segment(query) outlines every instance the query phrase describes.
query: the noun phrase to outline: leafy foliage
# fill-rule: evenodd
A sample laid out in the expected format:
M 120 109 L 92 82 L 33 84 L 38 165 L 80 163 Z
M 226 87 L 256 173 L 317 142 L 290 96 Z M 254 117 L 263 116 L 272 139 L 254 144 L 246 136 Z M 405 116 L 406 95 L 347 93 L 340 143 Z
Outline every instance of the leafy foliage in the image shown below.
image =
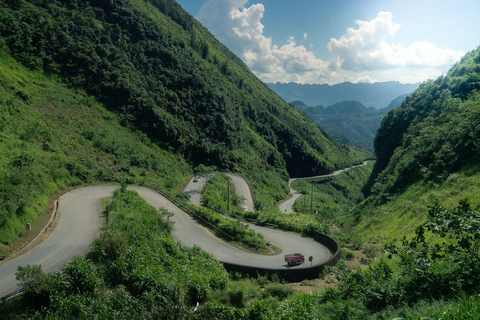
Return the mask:
M 240 210 L 241 208 L 242 200 L 239 196 L 235 194 L 233 185 L 230 181 L 231 179 L 226 175 L 221 173 L 217 173 L 207 180 L 207 182 L 202 191 L 202 205 L 213 209 L 228 213 L 230 209 L 235 209 Z
M 314 231 L 317 231 L 325 233 L 329 233 L 329 229 L 328 226 L 322 223 L 313 215 L 300 213 L 286 214 L 280 213 L 277 211 L 257 211 L 253 212 L 237 211 L 232 213 L 236 217 L 242 217 L 251 220 L 256 220 L 257 223 L 261 225 L 266 224 L 272 224 L 282 230 L 300 233 L 311 236 L 313 235 Z
M 20 302 L 23 307 L 16 310 L 29 317 L 34 315 L 38 318 L 104 318 L 187 319 L 197 302 L 203 303 L 208 300 L 213 291 L 225 288 L 227 281 L 227 274 L 220 263 L 197 247 L 185 249 L 170 237 L 171 224 L 168 220 L 169 214 L 164 211 L 158 211 L 149 205 L 133 191 L 117 189 L 111 202 L 107 205 L 108 223 L 99 238 L 95 241 L 87 258 L 75 258 L 64 266 L 60 274 L 44 274 L 39 266 L 20 267 L 17 276 L 25 290 Z M 0 315 L 4 315 L 4 309 L 0 308 Z
M 444 250 L 448 252 L 457 251 L 462 251 L 467 253 L 480 262 L 480 214 L 472 210 L 472 208 L 467 199 L 460 201 L 459 206 L 452 211 L 444 208 L 437 202 L 429 209 L 429 221 L 424 225 L 427 229 L 439 237 L 453 240 L 453 244 L 446 246 L 444 243 Z
M 357 167 L 333 176 L 326 177 L 313 180 L 298 179 L 293 182 L 293 188 L 303 194 L 295 201 L 294 210 L 297 212 L 314 212 L 319 220 L 331 222 L 334 221 L 341 216 L 350 215 L 350 209 L 363 199 L 362 188 L 367 181 L 374 165 L 370 162 L 365 166 Z
M 262 234 L 258 233 L 239 221 L 228 218 L 213 210 L 208 208 L 200 207 L 193 205 L 187 205 L 189 209 L 199 216 L 229 235 L 233 237 L 233 239 L 230 238 L 221 233 L 217 233 L 218 236 L 226 240 L 231 240 L 238 241 L 250 249 L 256 250 L 265 248 L 266 242 Z

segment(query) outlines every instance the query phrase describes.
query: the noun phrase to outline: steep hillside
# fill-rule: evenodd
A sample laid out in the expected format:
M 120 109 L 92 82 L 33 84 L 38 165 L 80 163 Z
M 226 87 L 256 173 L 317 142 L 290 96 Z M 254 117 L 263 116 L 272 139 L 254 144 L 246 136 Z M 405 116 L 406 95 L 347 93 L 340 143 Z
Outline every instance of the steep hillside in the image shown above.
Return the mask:
M 281 99 L 249 71 L 247 67 L 173 0 L 89 1 L 22 1 L 15 2 L 2 1 L 1 30 L 2 47 L 25 65 L 59 75 L 72 86 L 82 88 L 100 99 L 110 108 L 120 113 L 125 123 L 140 129 L 164 148 L 175 150 L 194 164 L 215 165 L 223 169 L 240 170 L 247 168 L 258 168 L 257 176 L 272 169 L 285 176 L 289 173 L 294 176 L 326 172 L 353 163 L 348 149 L 331 140 L 322 130 Z
M 42 222 L 36 219 L 49 205 L 49 199 L 63 189 L 78 185 L 109 181 L 113 181 L 154 185 L 174 193 L 191 173 L 191 168 L 182 157 L 171 152 L 162 150 L 140 131 L 121 126 L 119 117 L 106 109 L 92 97 L 82 92 L 72 90 L 39 72 L 29 71 L 4 53 L 0 53 L 0 199 L 0 257 L 9 254 L 6 245 L 11 244 L 18 236 L 29 237 L 28 232 L 24 232 L 26 223 L 32 223 L 34 228 Z
M 363 105 L 377 109 L 385 108 L 392 100 L 401 95 L 412 93 L 417 88 L 419 84 L 403 84 L 393 81 L 388 82 L 380 82 L 371 84 L 367 83 L 361 83 L 355 84 L 347 82 L 333 85 L 323 84 L 309 84 L 287 83 L 286 84 L 278 83 L 267 85 L 288 102 L 299 100 L 310 106 L 314 106 L 318 105 L 329 106 L 342 101 L 353 100 L 360 101 Z
M 343 217 L 342 224 L 352 232 L 363 235 L 365 239 L 373 241 L 388 241 L 394 238 L 399 239 L 406 235 L 413 236 L 415 228 L 425 221 L 429 207 L 437 201 L 449 208 L 457 206 L 460 200 L 468 198 L 474 210 L 479 210 L 480 176 L 479 157 L 480 143 L 480 55 L 480 48 L 469 53 L 450 69 L 446 75 L 435 80 L 424 83 L 396 109 L 391 110 L 384 119 L 375 139 L 377 158 L 372 175 L 364 191 L 369 198 Z
M 366 190 L 378 195 L 398 192 L 411 183 L 421 180 L 437 183 L 443 181 L 451 174 L 467 164 L 477 162 L 478 158 L 480 131 L 479 121 L 480 101 L 478 90 L 480 89 L 480 48 L 466 55 L 460 62 L 453 66 L 445 76 L 423 84 L 398 108 L 390 111 L 384 119 L 375 139 L 375 149 L 378 157 L 370 183 L 378 182 L 372 190 Z

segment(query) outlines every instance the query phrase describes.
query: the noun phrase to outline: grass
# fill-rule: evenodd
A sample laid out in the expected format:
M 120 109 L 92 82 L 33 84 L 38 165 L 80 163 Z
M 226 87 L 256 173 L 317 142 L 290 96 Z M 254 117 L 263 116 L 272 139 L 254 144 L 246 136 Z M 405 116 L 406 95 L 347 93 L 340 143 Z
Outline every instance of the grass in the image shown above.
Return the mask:
M 373 168 L 373 163 L 370 162 L 365 166 L 353 168 L 338 175 L 311 180 L 298 179 L 293 182 L 293 188 L 298 191 L 304 193 L 295 201 L 294 210 L 297 212 L 315 212 L 318 217 L 325 220 L 331 220 L 340 214 L 346 212 L 358 202 L 363 197 L 361 189 L 368 178 Z
M 231 179 L 226 175 L 222 173 L 216 172 L 207 181 L 207 182 L 203 188 L 201 201 L 202 205 L 210 208 L 224 212 L 228 212 L 230 208 L 231 209 L 241 210 L 242 199 L 234 193 L 234 186 L 231 182 Z
M 357 235 L 365 241 L 384 243 L 390 241 L 400 240 L 405 236 L 411 239 L 415 234 L 415 229 L 426 221 L 429 206 L 433 205 L 437 200 L 446 208 L 455 208 L 460 200 L 468 197 L 474 210 L 480 210 L 480 200 L 477 196 L 480 192 L 480 164 L 473 164 L 466 167 L 457 173 L 452 173 L 441 185 L 430 184 L 423 182 L 418 182 L 410 186 L 402 193 L 390 197 L 389 201 L 384 204 L 379 204 L 372 200 L 365 201 L 350 212 L 343 214 L 338 220 L 347 233 Z

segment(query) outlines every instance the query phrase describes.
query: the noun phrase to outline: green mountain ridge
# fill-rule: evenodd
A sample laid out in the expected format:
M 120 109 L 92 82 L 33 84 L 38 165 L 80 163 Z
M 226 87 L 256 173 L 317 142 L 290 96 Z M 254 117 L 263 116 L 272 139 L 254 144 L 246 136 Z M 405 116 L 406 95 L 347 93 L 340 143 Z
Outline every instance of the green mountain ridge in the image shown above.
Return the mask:
M 250 181 L 260 207 L 271 208 L 278 199 L 286 196 L 288 175 L 325 171 L 359 161 L 370 154 L 339 144 L 298 110 L 279 98 L 247 70 L 245 66 L 171 0 L 91 1 L 0 1 L 0 197 L 0 255 L 9 251 L 7 247 L 44 208 L 55 193 L 78 185 L 111 182 L 152 184 L 175 194 L 199 162 L 244 173 Z M 379 158 L 363 199 L 357 187 L 369 174 L 371 165 L 315 182 L 296 181 L 319 213 L 324 220 L 332 219 L 344 232 L 338 235 L 344 245 L 367 241 L 398 245 L 391 260 L 384 256 L 363 269 L 349 270 L 343 260 L 325 276 L 327 280 L 338 277 L 338 286 L 310 293 L 294 293 L 290 286 L 262 277 L 241 280 L 238 274 L 228 275 L 217 261 L 197 248 L 184 249 L 168 237 L 169 226 L 156 209 L 145 205 L 133 193 L 120 191 L 108 207 L 112 218 L 86 258 L 73 259 L 60 274 L 43 275 L 39 266 L 24 267 L 19 276 L 27 292 L 0 305 L 2 319 L 46 318 L 287 319 L 292 318 L 347 319 L 397 319 L 401 318 L 474 319 L 480 310 L 480 264 L 473 256 L 449 245 L 437 254 L 442 238 L 431 248 L 424 240 L 434 236 L 415 229 L 425 223 L 428 207 L 439 201 L 453 211 L 461 198 L 470 197 L 473 210 L 480 210 L 480 164 L 479 160 L 480 110 L 480 48 L 469 53 L 443 77 L 425 83 L 400 106 L 387 114 L 374 141 Z M 356 106 L 356 117 L 365 109 L 355 103 L 344 104 Z M 296 206 L 307 210 L 305 197 Z M 446 239 L 448 245 L 459 243 L 458 238 Z
M 318 174 L 356 163 L 369 156 L 367 152 L 347 147 L 331 139 L 324 131 L 279 97 L 249 71 L 246 66 L 175 2 L 170 0 L 132 1 L 21 1 L 0 1 L 1 103 L 0 127 L 2 156 L 0 171 L 2 176 L 0 192 L 5 201 L 0 205 L 0 240 L 5 246 L 17 238 L 25 223 L 33 221 L 47 206 L 48 198 L 57 191 L 83 184 L 124 179 L 131 183 L 150 183 L 175 193 L 197 164 L 216 166 L 221 169 L 242 172 L 249 180 L 255 194 L 258 208 L 274 210 L 277 201 L 288 196 L 288 176 Z M 31 72 L 14 62 L 10 57 L 27 67 Z
M 480 77 L 480 48 L 464 56 L 461 61 L 454 65 L 445 76 L 425 82 L 411 95 L 407 97 L 401 106 L 390 111 L 384 119 L 375 139 L 375 148 L 378 158 L 369 184 L 365 190 L 378 195 L 399 192 L 406 186 L 417 181 L 429 181 L 433 183 L 443 181 L 452 173 L 471 163 L 477 163 L 478 158 L 480 131 L 478 124 Z M 373 190 L 367 189 L 377 183 Z
M 4 53 L 0 53 L 0 155 L 0 222 L 0 257 L 7 255 L 9 250 L 4 246 L 10 244 L 24 232 L 26 223 L 31 223 L 35 228 L 40 222 L 35 221 L 40 213 L 47 207 L 50 199 L 59 195 L 56 193 L 79 185 L 103 182 L 125 182 L 157 186 L 173 194 L 177 192 L 177 188 L 191 175 L 191 168 L 182 157 L 170 151 L 163 150 L 156 145 L 143 133 L 137 130 L 123 127 L 119 116 L 107 110 L 92 97 L 81 91 L 72 90 L 55 80 L 39 72 L 29 71 Z
M 21 1 L 14 5 L 4 2 L 1 23 L 2 48 L 25 65 L 59 75 L 73 86 L 82 88 L 102 101 L 110 108 L 123 115 L 124 123 L 137 127 L 164 148 L 171 148 L 195 164 L 213 165 L 228 170 L 240 170 L 257 166 L 266 170 L 273 168 L 286 177 L 285 167 L 292 176 L 317 174 L 353 164 L 348 149 L 329 138 L 321 129 L 283 101 L 249 71 L 245 64 L 220 43 L 173 0 L 96 2 L 72 1 L 59 2 Z
M 478 199 L 480 172 L 479 161 L 480 121 L 480 47 L 466 55 L 448 71 L 446 75 L 424 83 L 397 108 L 390 110 L 382 122 L 374 141 L 377 158 L 371 176 L 362 190 L 367 199 L 344 214 L 340 223 L 348 230 L 370 241 L 387 242 L 407 236 L 413 237 L 417 227 L 426 221 L 429 207 L 439 202 L 451 208 L 457 206 L 460 201 L 468 197 L 473 210 L 480 210 L 480 203 Z

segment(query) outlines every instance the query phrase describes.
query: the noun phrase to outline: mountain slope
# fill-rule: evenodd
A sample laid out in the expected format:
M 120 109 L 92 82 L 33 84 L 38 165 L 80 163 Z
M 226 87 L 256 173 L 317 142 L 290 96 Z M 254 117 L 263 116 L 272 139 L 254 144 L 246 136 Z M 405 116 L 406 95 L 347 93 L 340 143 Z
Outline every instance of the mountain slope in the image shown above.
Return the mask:
M 191 174 L 191 168 L 182 157 L 170 151 L 162 150 L 143 133 L 123 127 L 118 116 L 107 110 L 93 98 L 81 91 L 77 92 L 41 73 L 29 71 L 4 53 L 0 54 L 0 199 L 0 257 L 7 255 L 9 250 L 6 245 L 12 244 L 17 237 L 30 237 L 29 232 L 25 232 L 25 223 L 31 223 L 34 229 L 43 223 L 36 218 L 49 206 L 49 199 L 59 197 L 56 193 L 74 186 L 109 181 L 154 185 L 174 194 L 177 189 Z
M 402 97 L 393 100 L 388 107 L 381 109 L 368 108 L 358 101 L 342 101 L 326 108 L 322 106 L 310 107 L 306 106 L 303 102 L 299 101 L 291 102 L 295 107 L 301 111 L 305 112 L 307 116 L 322 127 L 328 133 L 334 138 L 340 142 L 373 151 L 373 141 L 379 127 L 383 118 L 387 113 Z
M 391 110 L 384 119 L 375 139 L 375 146 L 377 157 L 373 172 L 363 192 L 368 196 L 365 201 L 349 212 L 345 214 L 339 223 L 353 233 L 361 235 L 367 241 L 389 241 L 407 236 L 414 236 L 415 229 L 425 221 L 429 207 L 437 201 L 449 208 L 455 208 L 461 199 L 468 198 L 474 210 L 479 210 L 480 176 L 479 154 L 480 150 L 480 47 L 464 56 L 461 61 L 454 65 L 446 75 L 435 80 L 425 82 L 396 109 Z
M 3 2 L 1 35 L 4 49 L 9 51 L 18 60 L 31 68 L 42 68 L 48 72 L 58 74 L 73 86 L 83 88 L 104 102 L 107 106 L 123 115 L 124 122 L 139 128 L 165 148 L 171 148 L 182 154 L 194 164 L 215 165 L 224 169 L 239 170 L 256 166 L 262 169 L 274 168 L 286 176 L 285 167 L 292 176 L 316 174 L 329 171 L 352 163 L 349 151 L 330 139 L 323 131 L 282 100 L 248 70 L 246 66 L 175 2 L 168 0 L 97 2 L 72 1 L 41 1 Z
M 480 87 L 480 48 L 466 55 L 460 62 L 453 66 L 445 76 L 423 84 L 398 108 L 390 111 L 384 119 L 375 139 L 375 149 L 378 157 L 370 183 L 371 187 L 376 179 L 379 183 L 375 189 L 374 193 L 395 193 L 411 183 L 420 180 L 436 182 L 444 180 L 451 173 L 470 163 L 478 161 L 477 155 L 479 150 L 480 129 L 479 124 L 480 100 L 478 91 Z

